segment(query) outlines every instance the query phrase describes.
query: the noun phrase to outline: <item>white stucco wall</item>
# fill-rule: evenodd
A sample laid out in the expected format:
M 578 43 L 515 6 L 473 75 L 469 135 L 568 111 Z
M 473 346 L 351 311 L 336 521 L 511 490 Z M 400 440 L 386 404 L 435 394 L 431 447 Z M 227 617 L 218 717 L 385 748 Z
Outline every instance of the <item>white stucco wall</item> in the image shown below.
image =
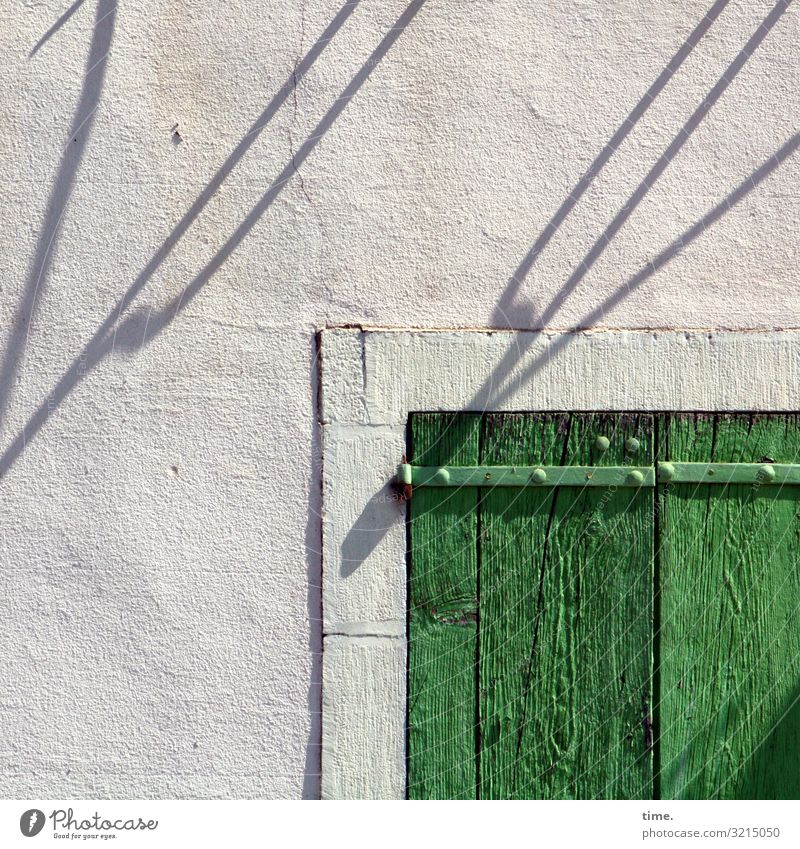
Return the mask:
M 0 287 L 0 499 L 2 562 L 0 645 L 2 650 L 0 794 L 26 797 L 319 796 L 321 694 L 320 436 L 315 331 L 329 326 L 719 329 L 743 331 L 800 327 L 798 286 L 798 8 L 782 2 L 523 2 L 508 0 L 387 0 L 226 3 L 1 0 L 2 221 Z

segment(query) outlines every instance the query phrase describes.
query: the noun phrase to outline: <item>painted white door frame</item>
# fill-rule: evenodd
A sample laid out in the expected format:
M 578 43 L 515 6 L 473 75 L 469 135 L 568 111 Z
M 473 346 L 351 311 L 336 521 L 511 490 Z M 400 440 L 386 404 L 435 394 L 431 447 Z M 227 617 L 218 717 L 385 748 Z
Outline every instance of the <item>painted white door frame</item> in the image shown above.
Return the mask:
M 322 792 L 324 798 L 403 798 L 405 790 L 406 580 L 405 506 L 389 485 L 405 448 L 407 415 L 413 411 L 555 410 L 730 411 L 787 411 L 800 409 L 800 333 L 796 331 L 743 332 L 661 331 L 593 331 L 574 333 L 507 331 L 331 330 L 322 331 L 321 354 L 323 458 L 323 709 Z

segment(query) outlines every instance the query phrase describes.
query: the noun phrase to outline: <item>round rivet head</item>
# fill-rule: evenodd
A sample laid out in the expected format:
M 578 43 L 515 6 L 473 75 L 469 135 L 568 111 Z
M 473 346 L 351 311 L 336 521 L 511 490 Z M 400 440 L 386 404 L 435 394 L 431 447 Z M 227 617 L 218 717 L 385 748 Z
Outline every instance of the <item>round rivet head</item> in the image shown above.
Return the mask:
M 762 465 L 757 472 L 757 479 L 762 482 L 769 482 L 775 480 L 776 474 L 774 467 L 770 465 Z
M 402 485 L 412 485 L 412 468 L 410 464 L 403 463 L 398 467 L 397 476 L 398 483 Z
M 634 469 L 629 472 L 626 478 L 627 483 L 631 485 L 640 486 L 644 481 L 644 476 L 641 471 Z
M 450 479 L 450 475 L 448 470 L 444 468 L 439 468 L 433 476 L 432 481 L 437 484 L 443 485 L 448 483 Z
M 625 442 L 625 450 L 629 453 L 635 453 L 639 450 L 640 444 L 639 440 L 634 437 L 629 437 Z
M 674 465 L 670 463 L 665 462 L 659 464 L 659 479 L 663 481 L 668 481 L 673 479 L 676 473 Z
M 601 451 L 605 451 L 610 447 L 610 442 L 608 438 L 604 436 L 598 436 L 595 441 L 594 446 L 596 450 Z
M 539 484 L 544 483 L 547 479 L 547 474 L 544 469 L 536 468 L 532 474 L 532 478 L 533 482 Z

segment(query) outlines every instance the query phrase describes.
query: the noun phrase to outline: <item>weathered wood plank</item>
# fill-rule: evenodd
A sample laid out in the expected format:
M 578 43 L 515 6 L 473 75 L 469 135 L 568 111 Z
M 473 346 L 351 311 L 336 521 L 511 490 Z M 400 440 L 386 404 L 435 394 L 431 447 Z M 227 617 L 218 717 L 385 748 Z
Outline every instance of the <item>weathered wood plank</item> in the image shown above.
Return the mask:
M 800 798 L 800 772 L 797 768 L 800 734 L 800 596 L 798 497 L 797 488 L 754 484 L 735 485 L 669 484 L 659 487 L 660 659 L 660 733 L 661 794 L 663 798 Z M 659 423 L 659 459 L 693 462 L 758 462 L 767 457 L 777 462 L 797 463 L 800 456 L 800 429 L 797 415 L 676 415 L 663 417 Z
M 472 487 L 443 491 L 418 489 L 410 503 L 410 549 L 411 567 L 409 594 L 409 729 L 408 796 L 413 799 L 443 799 L 474 798 L 476 794 L 477 696 L 477 513 L 478 491 Z M 479 415 L 414 414 L 411 418 L 411 458 L 414 462 L 433 465 L 450 464 L 475 465 L 478 459 L 480 420 Z
M 485 490 L 481 505 L 480 562 L 480 624 L 481 794 L 487 798 L 652 798 L 652 760 L 647 719 L 651 709 L 652 619 L 653 491 L 608 488 Z M 652 464 L 652 417 L 635 415 L 490 414 L 485 417 L 481 464 Z M 594 446 L 597 435 L 607 435 L 611 446 L 600 454 Z M 639 438 L 640 450 L 631 453 L 622 446 L 629 437 Z

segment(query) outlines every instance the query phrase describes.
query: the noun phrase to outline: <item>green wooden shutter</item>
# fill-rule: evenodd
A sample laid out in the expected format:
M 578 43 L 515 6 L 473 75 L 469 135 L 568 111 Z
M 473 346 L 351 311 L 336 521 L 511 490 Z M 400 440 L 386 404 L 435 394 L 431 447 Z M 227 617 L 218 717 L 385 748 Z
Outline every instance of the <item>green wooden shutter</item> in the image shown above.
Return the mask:
M 659 491 L 659 572 L 661 584 L 660 685 L 661 698 L 660 731 L 661 791 L 663 798 L 707 799 L 800 798 L 800 705 L 800 571 L 798 567 L 800 486 L 763 486 L 756 482 L 736 485 L 667 484 Z M 797 416 L 692 415 L 664 417 L 660 423 L 660 454 L 670 460 L 703 462 L 756 462 L 763 459 L 795 464 L 800 456 L 800 429 Z
M 413 571 L 409 594 L 409 709 L 412 720 L 409 724 L 409 751 L 414 753 L 408 773 L 408 790 L 410 798 L 449 799 L 475 798 L 476 792 L 477 691 L 475 679 L 477 603 L 477 560 L 478 490 L 471 488 L 448 491 L 421 488 L 412 499 L 412 529 L 410 555 Z M 421 463 L 467 465 L 477 464 L 481 421 L 480 416 L 414 415 L 410 432 L 416 456 Z
M 797 566 L 797 487 L 667 482 L 659 486 L 419 486 L 410 502 L 408 789 L 410 798 L 796 798 L 800 718 L 795 708 L 800 672 L 800 628 L 795 622 L 800 591 Z M 414 466 L 459 467 L 535 466 L 644 467 L 658 462 L 795 462 L 800 441 L 794 416 L 668 416 L 565 414 L 414 414 L 411 419 L 409 452 Z

